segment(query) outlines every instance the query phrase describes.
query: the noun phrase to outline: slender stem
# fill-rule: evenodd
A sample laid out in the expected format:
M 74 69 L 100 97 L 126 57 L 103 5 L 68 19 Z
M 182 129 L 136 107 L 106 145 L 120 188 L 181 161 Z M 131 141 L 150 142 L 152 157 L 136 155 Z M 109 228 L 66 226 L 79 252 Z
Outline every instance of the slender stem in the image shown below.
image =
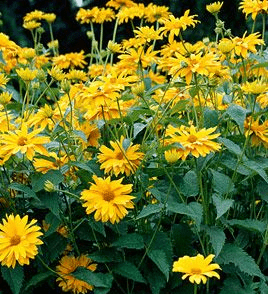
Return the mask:
M 265 36 L 266 22 L 266 14 L 264 13 L 262 13 L 262 38 L 265 43 Z M 263 43 L 261 46 L 261 55 L 263 52 Z
M 197 294 L 198 293 L 197 289 L 198 291 L 198 286 L 195 282 L 194 284 L 194 294 Z

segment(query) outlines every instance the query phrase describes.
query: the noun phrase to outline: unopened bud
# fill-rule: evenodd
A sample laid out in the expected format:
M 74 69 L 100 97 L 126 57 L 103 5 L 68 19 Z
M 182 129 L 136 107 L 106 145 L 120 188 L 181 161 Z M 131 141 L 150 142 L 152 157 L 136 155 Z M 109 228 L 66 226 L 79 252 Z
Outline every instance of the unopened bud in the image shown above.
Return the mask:
M 61 82 L 61 86 L 62 90 L 66 93 L 70 93 L 69 92 L 71 88 L 71 85 L 69 81 L 67 79 L 63 79 Z
M 55 186 L 51 181 L 47 180 L 46 180 L 44 184 L 44 190 L 50 193 L 52 193 L 52 192 L 56 191 L 56 187 Z

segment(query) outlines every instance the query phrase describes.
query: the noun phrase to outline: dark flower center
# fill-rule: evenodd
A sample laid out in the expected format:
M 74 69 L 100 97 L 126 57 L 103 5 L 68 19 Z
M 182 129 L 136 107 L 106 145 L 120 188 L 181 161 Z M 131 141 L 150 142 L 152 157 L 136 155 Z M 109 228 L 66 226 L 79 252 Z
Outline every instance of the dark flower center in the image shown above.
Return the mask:
M 104 191 L 102 195 L 103 195 L 103 199 L 106 201 L 108 201 L 108 202 L 113 200 L 115 197 L 114 193 L 111 191 Z
M 11 246 L 15 246 L 19 244 L 21 241 L 21 240 L 20 236 L 16 235 L 13 236 L 13 238 L 12 236 L 10 240 Z
M 192 143 L 196 142 L 197 138 L 195 135 L 190 134 L 187 140 L 188 142 Z
M 27 139 L 26 137 L 19 137 L 18 142 L 17 140 L 17 144 L 20 146 L 22 146 L 26 145 Z
M 191 274 L 201 274 L 201 272 L 202 272 L 200 268 L 191 268 Z

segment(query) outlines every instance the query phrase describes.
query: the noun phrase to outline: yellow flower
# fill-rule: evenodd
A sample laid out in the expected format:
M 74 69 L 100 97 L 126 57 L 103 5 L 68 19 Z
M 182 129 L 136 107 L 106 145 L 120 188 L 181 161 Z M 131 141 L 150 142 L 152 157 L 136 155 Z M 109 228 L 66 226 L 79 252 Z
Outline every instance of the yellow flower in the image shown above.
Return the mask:
M 42 136 L 38 137 L 37 135 L 43 130 L 41 129 L 35 130 L 28 133 L 28 129 L 26 124 L 22 124 L 21 130 L 10 131 L 7 133 L 0 136 L 1 143 L 1 147 L 0 156 L 2 156 L 4 161 L 8 160 L 11 156 L 19 152 L 26 155 L 29 160 L 32 160 L 34 156 L 37 152 L 43 155 L 48 155 L 46 148 L 42 145 L 50 142 L 49 137 Z
M 147 22 L 151 22 L 152 23 L 157 21 L 160 19 L 168 18 L 170 13 L 168 10 L 169 8 L 165 6 L 158 6 L 152 3 L 150 3 L 146 8 L 145 6 L 145 11 L 144 9 L 145 14 L 144 16 Z
M 29 82 L 36 78 L 38 73 L 38 70 L 32 70 L 27 67 L 28 68 L 22 69 L 24 68 L 16 69 L 16 71 L 18 75 L 23 81 L 28 82 Z
M 189 277 L 189 281 L 192 283 L 196 283 L 200 285 L 201 281 L 205 284 L 207 281 L 207 277 L 215 277 L 219 279 L 221 279 L 220 278 L 219 274 L 214 270 L 219 269 L 221 269 L 219 265 L 215 263 L 211 264 L 211 262 L 215 255 L 211 254 L 205 258 L 204 257 L 203 255 L 199 254 L 198 255 L 193 257 L 186 256 L 179 258 L 177 262 L 176 260 L 173 264 L 173 272 L 180 272 L 185 274 L 182 277 L 183 280 Z
M 223 2 L 218 2 L 220 1 L 216 2 L 206 5 L 206 10 L 212 14 L 216 14 L 219 13 L 220 10 L 223 4 Z
M 256 99 L 256 100 L 257 101 L 263 110 L 265 108 L 268 107 L 268 93 L 263 93 L 259 95 L 258 96 Z
M 36 171 L 44 174 L 48 172 L 50 170 L 58 170 L 68 162 L 68 160 L 67 155 L 59 156 L 54 152 L 50 152 L 48 155 L 49 158 L 48 159 L 42 158 L 34 158 L 33 163 L 33 165 Z
M 242 9 L 242 12 L 246 14 L 246 18 L 249 14 L 252 14 L 252 19 L 255 20 L 257 15 L 261 13 L 267 13 L 268 9 L 268 4 L 267 0 L 259 1 L 261 0 L 242 0 L 240 4 L 239 9 Z
M 86 73 L 84 71 L 80 70 L 77 70 L 73 69 L 71 70 L 66 74 L 66 78 L 69 80 L 74 81 L 72 82 L 87 81 L 88 77 Z
M 116 9 L 120 9 L 124 7 L 131 7 L 135 5 L 135 3 L 133 1 L 129 0 L 109 0 L 106 4 L 106 6 L 112 7 Z
M 258 119 L 255 121 L 252 117 L 248 117 L 245 121 L 244 125 L 245 127 L 245 133 L 246 137 L 250 136 L 251 138 L 252 146 L 259 146 L 263 144 L 264 147 L 268 148 L 268 121 L 263 122 L 265 123 L 260 124 Z
M 60 81 L 64 79 L 65 78 L 65 74 L 60 67 L 56 66 L 54 66 L 49 70 L 47 70 L 47 71 L 52 78 L 58 81 Z
M 38 238 L 44 233 L 39 232 L 41 228 L 34 224 L 38 221 L 34 220 L 27 224 L 28 220 L 28 215 L 26 215 L 22 218 L 18 215 L 15 216 L 12 214 L 3 219 L 3 224 L 0 224 L 0 260 L 2 265 L 6 265 L 8 267 L 15 267 L 17 262 L 21 265 L 29 264 L 30 260 L 28 259 L 33 259 L 38 254 L 38 250 L 37 245 L 40 245 L 44 243 Z
M 126 216 L 128 212 L 127 209 L 134 209 L 134 204 L 132 201 L 135 197 L 129 195 L 132 191 L 132 184 L 127 184 L 125 185 L 121 184 L 123 178 L 117 180 L 111 181 L 111 178 L 109 177 L 105 179 L 93 175 L 93 179 L 95 184 L 93 182 L 89 190 L 83 190 L 81 194 L 81 199 L 85 201 L 83 205 L 86 209 L 86 213 L 89 214 L 95 212 L 94 217 L 96 221 L 108 222 L 109 220 L 113 225 L 116 221 L 117 223 Z
M 12 97 L 12 93 L 6 92 L 4 92 L 0 94 L 0 104 L 4 106 L 5 106 L 11 101 Z
M 147 43 L 154 40 L 159 40 L 163 38 L 159 35 L 161 33 L 153 28 L 155 27 L 142 26 L 144 27 L 139 27 L 138 29 L 134 30 L 135 36 L 137 40 L 140 44 L 143 44 L 147 42 Z
M 109 41 L 107 47 L 108 50 L 113 54 L 117 53 L 121 53 L 122 52 L 121 47 L 121 45 L 117 43 L 110 40 Z
M 41 23 L 36 21 L 26 21 L 28 22 L 24 22 L 23 25 L 24 28 L 29 30 L 33 30 L 41 26 Z
M 55 21 L 56 17 L 57 16 L 53 13 L 45 13 L 42 17 L 42 19 L 46 20 L 48 23 L 53 23 Z
M 179 152 L 178 153 L 176 148 L 172 148 L 172 149 L 165 151 L 164 155 L 167 162 L 171 163 L 175 163 L 177 161 L 181 158 L 181 154 Z
M 224 54 L 226 54 L 230 52 L 234 49 L 235 44 L 229 39 L 225 38 L 224 38 L 222 39 L 221 39 L 218 45 L 218 49 Z
M 97 267 L 97 264 L 91 262 L 93 261 L 85 255 L 82 255 L 77 258 L 73 256 L 63 256 L 60 261 L 60 264 L 56 268 L 56 272 L 60 275 L 56 280 L 64 292 L 72 291 L 73 294 L 87 293 L 89 289 L 89 291 L 93 290 L 93 286 L 84 281 L 78 279 L 71 273 L 74 273 L 78 267 L 82 267 L 87 269 L 91 271 L 95 271 Z
M 221 146 L 218 142 L 211 141 L 221 135 L 219 133 L 212 134 L 216 129 L 216 127 L 207 129 L 202 129 L 198 131 L 192 124 L 190 127 L 182 126 L 180 128 L 176 128 L 170 125 L 169 124 L 166 131 L 167 139 L 165 139 L 166 144 L 174 144 L 178 143 L 182 145 L 182 148 L 177 148 L 178 156 L 184 161 L 190 153 L 197 158 L 200 156 L 204 157 L 211 152 L 220 150 Z
M 0 73 L 0 88 L 6 88 L 6 85 L 9 80 L 9 77 L 8 79 L 4 73 Z
M 53 64 L 54 66 L 58 66 L 60 69 L 64 69 L 77 67 L 84 68 L 84 66 L 88 63 L 84 60 L 85 58 L 84 52 L 83 50 L 80 52 L 73 52 L 62 55 L 57 56 L 52 58 Z
M 30 12 L 25 15 L 23 19 L 25 23 L 26 22 L 37 20 L 42 20 L 43 18 L 44 12 L 37 10 L 33 10 L 35 11 Z
M 124 140 L 125 140 L 123 136 L 121 136 L 120 141 L 109 141 L 113 149 L 111 149 L 103 145 L 99 149 L 101 153 L 97 156 L 98 160 L 101 164 L 100 168 L 103 169 L 106 174 L 108 173 L 115 174 L 117 177 L 120 173 L 125 174 L 128 176 L 136 171 L 140 163 L 144 156 L 144 153 L 138 151 L 140 145 L 138 144 L 134 145 L 133 146 L 131 142 L 128 147 L 124 147 Z
M 241 89 L 247 94 L 260 94 L 265 92 L 268 91 L 268 84 L 260 80 L 256 80 L 252 82 L 247 82 L 241 86 Z
M 126 22 L 126 24 L 129 20 L 133 20 L 135 17 L 142 18 L 144 15 L 144 4 L 135 4 L 134 6 L 128 7 L 124 7 L 120 9 L 121 10 L 117 13 L 118 23 L 120 24 Z

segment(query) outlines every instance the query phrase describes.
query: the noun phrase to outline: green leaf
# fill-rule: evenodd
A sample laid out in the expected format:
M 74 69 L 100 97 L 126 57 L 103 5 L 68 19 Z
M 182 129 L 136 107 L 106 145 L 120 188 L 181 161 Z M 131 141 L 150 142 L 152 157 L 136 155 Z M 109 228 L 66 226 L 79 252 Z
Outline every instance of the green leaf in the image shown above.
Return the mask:
M 237 167 L 237 159 L 233 158 L 222 158 L 221 160 L 221 164 L 222 164 L 229 169 L 233 170 L 231 171 L 236 171 L 238 173 L 242 175 L 248 176 L 252 174 L 252 171 L 248 168 L 240 164 Z
M 7 282 L 13 294 L 19 294 L 23 283 L 24 278 L 24 274 L 23 267 L 19 265 L 16 265 L 14 269 L 13 268 L 9 268 L 5 266 L 3 266 L 1 267 L 1 271 L 3 279 Z
M 265 230 L 267 225 L 263 222 L 255 219 L 247 219 L 241 220 L 237 219 L 233 219 L 231 220 L 227 220 L 226 223 L 232 226 L 235 226 L 246 229 L 250 231 L 258 232 L 259 233 L 263 233 Z
M 198 178 L 196 172 L 195 172 L 191 170 L 187 172 L 183 178 L 183 181 L 181 187 L 181 191 L 186 197 L 195 196 L 199 193 L 199 187 Z
M 236 277 L 232 276 L 233 277 L 228 277 L 224 280 L 224 284 L 222 290 L 218 293 L 221 294 L 256 294 L 256 292 L 252 289 L 245 289 L 245 288 L 241 286 L 241 284 L 240 280 Z
M 96 222 L 94 218 L 90 216 L 88 219 L 88 223 L 93 230 L 96 231 L 101 234 L 105 237 L 106 237 L 106 234 L 104 224 L 101 222 Z
M 197 227 L 199 230 L 203 215 L 203 209 L 201 204 L 196 202 L 191 202 L 187 205 L 188 204 L 178 203 L 174 203 L 170 202 L 167 208 L 169 211 L 180 214 L 189 216 L 191 218 L 194 220 Z
M 217 195 L 218 194 L 213 194 L 212 198 L 215 206 L 216 207 L 217 215 L 216 219 L 220 218 L 223 215 L 230 209 L 233 204 L 234 200 L 228 199 L 221 199 L 223 198 Z
M 187 99 L 183 100 L 181 100 L 176 103 L 172 108 L 170 111 L 170 115 L 174 115 L 172 114 L 177 113 L 183 111 L 184 111 L 189 103 L 189 100 Z
M 215 192 L 219 193 L 220 195 L 224 195 L 229 193 L 233 191 L 234 189 L 234 184 L 229 176 L 226 175 L 216 171 L 212 169 L 210 169 L 211 172 L 213 177 L 212 180 L 212 186 Z
M 74 277 L 78 279 L 86 282 L 89 284 L 99 288 L 106 288 L 110 289 L 112 285 L 113 277 L 111 274 L 95 273 L 89 270 L 84 267 L 78 267 L 72 274 Z
M 212 110 L 208 108 L 205 108 L 204 113 L 204 126 L 205 128 L 209 128 L 214 127 L 218 125 L 218 112 L 216 110 Z
M 250 111 L 244 108 L 239 105 L 235 104 L 233 104 L 229 106 L 225 113 L 227 114 L 236 122 L 240 129 L 243 134 L 244 131 L 244 122 L 248 113 Z
M 146 128 L 147 125 L 142 123 L 134 123 L 133 127 L 134 127 L 133 135 L 133 139 L 137 137 L 137 136 L 142 130 Z
M 214 250 L 214 253 L 216 257 L 218 256 L 222 249 L 225 243 L 226 238 L 225 234 L 223 230 L 217 227 L 213 226 L 209 227 L 210 226 L 206 226 L 205 228 L 204 226 L 204 230 L 209 237 L 210 238 L 210 242 Z
M 242 152 L 242 151 L 239 145 L 236 144 L 232 141 L 226 138 L 219 137 L 218 140 L 221 143 L 232 153 L 238 156 L 240 156 Z
M 113 272 L 127 278 L 137 282 L 143 283 L 147 283 L 138 269 L 133 263 L 126 261 L 122 263 L 120 263 L 114 264 L 111 268 Z
M 163 206 L 162 204 L 150 204 L 148 205 L 142 209 L 142 210 L 138 215 L 136 218 L 137 220 L 143 218 L 144 218 L 150 215 L 158 213 L 162 210 Z
M 174 224 L 171 229 L 171 234 L 172 242 L 174 250 L 174 254 L 177 256 L 191 255 L 193 250 L 192 246 L 191 246 L 193 238 L 193 233 L 189 226 L 185 224 Z
M 51 182 L 55 185 L 57 185 L 63 181 L 64 179 L 64 177 L 62 173 L 58 170 L 50 170 L 45 174 L 41 174 L 43 175 L 37 174 L 35 176 L 32 180 L 32 186 L 34 191 L 37 192 L 43 190 L 45 181 L 49 180 Z
M 145 270 L 144 275 L 148 281 L 150 286 L 151 292 L 153 294 L 159 294 L 161 289 L 165 287 L 166 283 L 166 279 L 162 272 L 156 267 L 152 266 L 150 266 L 150 270 Z
M 123 258 L 122 253 L 115 248 L 110 247 L 108 248 L 104 248 L 92 253 L 88 255 L 91 259 L 99 263 L 116 262 L 122 262 L 123 260 Z
M 46 208 L 47 208 L 60 219 L 60 211 L 59 198 L 57 194 L 55 193 L 49 193 L 45 192 L 41 195 L 40 195 L 39 199 Z
M 69 241 L 58 233 L 56 232 L 54 233 L 53 233 L 47 237 L 44 238 L 45 242 L 47 246 L 46 252 L 48 255 L 51 262 L 53 262 L 65 249 Z
M 61 221 L 58 217 L 53 214 L 53 213 L 50 212 L 46 215 L 45 220 L 48 225 L 49 223 L 49 229 L 45 232 L 45 236 L 49 236 L 50 234 L 54 233 L 61 223 Z
M 253 258 L 241 248 L 233 244 L 230 244 L 226 243 L 223 248 L 220 254 L 217 258 L 217 263 L 222 264 L 234 264 L 240 271 L 249 275 L 250 276 L 257 276 L 261 278 L 261 279 L 265 279 L 265 278 L 260 269 Z
M 268 67 L 268 61 L 264 62 L 262 62 L 251 66 L 251 71 L 253 69 L 265 67 Z
M 24 185 L 20 183 L 18 183 L 14 182 L 10 184 L 9 187 L 11 189 L 22 192 L 24 193 L 24 197 L 27 198 L 27 197 L 32 198 L 34 198 L 38 200 L 39 202 L 39 200 L 35 192 L 27 186 Z
M 263 201 L 264 200 L 267 204 L 268 202 L 268 184 L 266 182 L 262 181 L 260 181 L 257 185 L 256 191 L 259 195 Z
M 167 282 L 169 278 L 170 266 L 165 253 L 163 250 L 156 249 L 154 250 L 149 250 L 147 253 L 148 257 L 156 264 L 158 268 L 158 269 L 165 275 Z
M 47 272 L 40 273 L 36 275 L 33 276 L 27 284 L 25 289 L 23 290 L 25 291 L 29 290 L 30 287 L 33 287 L 39 284 L 39 283 L 44 281 L 50 277 L 54 275 L 53 274 L 51 271 L 47 271 Z
M 119 237 L 116 241 L 112 243 L 112 246 L 122 247 L 123 248 L 136 249 L 140 249 L 144 248 L 144 244 L 143 237 L 140 235 L 136 233 L 129 233 L 131 234 L 124 235 Z
M 258 174 L 263 178 L 266 183 L 268 183 L 268 177 L 266 173 L 263 169 L 262 166 L 255 161 L 251 160 L 246 160 L 248 161 L 244 161 L 243 164 L 247 167 L 252 170 L 257 174 Z

